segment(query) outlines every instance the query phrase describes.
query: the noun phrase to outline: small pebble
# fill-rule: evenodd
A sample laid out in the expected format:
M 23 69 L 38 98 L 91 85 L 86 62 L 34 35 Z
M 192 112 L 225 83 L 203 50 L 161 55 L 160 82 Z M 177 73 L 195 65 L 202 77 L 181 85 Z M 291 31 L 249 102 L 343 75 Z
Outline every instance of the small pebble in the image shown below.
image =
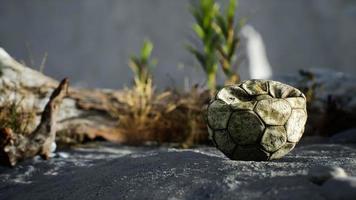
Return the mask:
M 69 156 L 69 154 L 64 152 L 59 152 L 57 153 L 58 157 L 63 158 L 68 158 Z
M 52 142 L 51 145 L 51 151 L 52 153 L 55 152 L 55 151 L 57 147 L 56 142 Z

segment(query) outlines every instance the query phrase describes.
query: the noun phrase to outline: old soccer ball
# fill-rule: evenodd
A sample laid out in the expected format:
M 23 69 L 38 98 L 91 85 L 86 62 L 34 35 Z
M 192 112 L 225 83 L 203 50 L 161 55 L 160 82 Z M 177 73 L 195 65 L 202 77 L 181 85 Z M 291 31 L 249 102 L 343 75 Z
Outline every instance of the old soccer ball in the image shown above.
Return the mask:
M 226 156 L 234 160 L 252 160 L 261 161 L 281 158 L 293 149 L 302 136 L 307 118 L 306 105 L 306 99 L 303 93 L 291 86 L 276 81 L 266 80 L 248 80 L 236 85 L 227 86 L 221 89 L 210 103 L 207 112 L 207 118 L 209 135 L 218 149 L 222 151 Z

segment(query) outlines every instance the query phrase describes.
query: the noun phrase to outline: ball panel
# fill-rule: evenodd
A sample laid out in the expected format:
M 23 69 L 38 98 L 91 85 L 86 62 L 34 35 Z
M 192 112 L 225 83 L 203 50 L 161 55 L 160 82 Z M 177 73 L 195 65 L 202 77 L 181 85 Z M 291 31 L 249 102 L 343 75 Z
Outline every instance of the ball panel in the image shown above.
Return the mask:
M 288 119 L 290 115 L 292 110 L 291 107 L 287 101 L 282 99 L 266 99 L 258 102 L 255 108 L 256 113 L 257 113 L 266 124 L 271 125 L 284 125 Z
M 215 100 L 209 105 L 208 110 L 208 123 L 209 127 L 215 130 L 220 129 L 225 129 L 227 126 L 228 121 L 231 114 L 231 111 L 229 105 L 220 100 Z
M 237 111 L 239 112 L 234 112 L 231 116 L 228 125 L 228 130 L 231 136 L 236 143 L 241 145 L 254 144 L 258 142 L 256 141 L 262 137 L 263 131 L 265 127 L 256 114 L 250 111 Z
M 236 145 L 233 141 L 229 135 L 229 134 L 226 130 L 223 130 L 219 131 L 215 131 L 214 134 L 214 140 L 216 144 L 218 149 L 222 151 L 225 155 L 230 155 L 232 154 L 234 149 Z
M 216 98 L 221 100 L 227 103 L 228 104 L 238 103 L 242 101 L 248 101 L 250 98 L 250 96 L 241 88 L 236 85 L 232 86 L 228 86 L 220 90 L 217 94 Z
M 272 97 L 271 96 L 267 94 L 262 94 L 264 95 L 259 95 L 254 98 L 257 100 L 257 101 L 265 99 L 271 99 Z
M 252 161 L 265 161 L 269 159 L 269 153 L 262 150 L 256 146 L 237 146 L 234 151 L 231 157 L 235 160 Z
M 244 102 L 234 103 L 230 105 L 233 110 L 251 110 L 251 112 L 254 108 L 256 103 L 256 101 L 248 101 Z
M 289 153 L 293 148 L 294 150 L 294 148 L 296 144 L 294 143 L 286 143 L 285 145 L 275 152 L 273 153 L 272 154 L 270 158 L 271 160 L 274 159 L 278 159 L 284 156 Z
M 290 117 L 285 126 L 287 133 L 287 140 L 290 142 L 298 142 L 302 136 L 303 132 L 304 132 L 304 128 L 307 118 L 307 116 L 304 110 L 305 109 L 293 109 Z
M 296 97 L 302 97 L 303 95 L 299 90 L 295 88 L 285 84 L 281 83 L 277 81 L 269 81 L 269 92 L 272 97 L 279 98 Z
M 273 152 L 277 150 L 283 146 L 286 142 L 287 140 L 286 131 L 284 127 L 282 126 L 271 126 L 266 128 L 261 140 L 261 144 L 264 149 L 268 152 Z
M 253 96 L 257 95 L 268 94 L 268 90 L 267 81 L 261 80 L 248 80 L 244 82 L 243 82 L 241 86 L 249 95 L 253 95 Z
M 292 97 L 288 98 L 285 98 L 285 100 L 289 102 L 289 103 L 293 109 L 305 109 L 306 105 L 306 99 L 302 97 Z

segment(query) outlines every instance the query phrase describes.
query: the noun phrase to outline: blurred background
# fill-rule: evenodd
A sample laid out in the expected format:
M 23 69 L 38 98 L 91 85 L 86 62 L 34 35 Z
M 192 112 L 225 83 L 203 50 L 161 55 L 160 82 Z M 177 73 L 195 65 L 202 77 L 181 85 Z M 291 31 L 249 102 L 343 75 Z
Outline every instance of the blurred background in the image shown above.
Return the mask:
M 204 75 L 194 58 L 185 48 L 185 44 L 193 40 L 191 27 L 193 19 L 188 9 L 190 0 L 63 0 L 59 1 L 51 0 L 0 0 L 0 45 L 14 57 L 38 70 L 44 57 L 46 58 L 44 73 L 58 79 L 68 76 L 75 85 L 86 87 L 118 88 L 131 85 L 132 73 L 127 65 L 130 55 L 138 52 L 145 38 L 149 38 L 155 45 L 153 54 L 158 60 L 158 66 L 154 73 L 156 84 L 162 88 L 171 86 L 182 87 L 184 78 L 200 83 L 204 82 Z M 356 74 L 356 0 L 240 0 L 238 11 L 238 16 L 247 18 L 249 24 L 253 25 L 261 34 L 265 43 L 269 61 L 273 69 L 274 74 L 294 74 L 301 68 L 319 67 L 332 69 L 354 75 Z M 239 70 L 243 79 L 247 79 L 249 75 L 244 63 Z

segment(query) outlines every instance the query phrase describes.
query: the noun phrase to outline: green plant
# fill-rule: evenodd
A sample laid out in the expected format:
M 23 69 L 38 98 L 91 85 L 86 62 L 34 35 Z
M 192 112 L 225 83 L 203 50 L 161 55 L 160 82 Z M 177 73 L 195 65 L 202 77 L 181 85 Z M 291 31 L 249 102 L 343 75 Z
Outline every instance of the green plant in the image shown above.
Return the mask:
M 152 71 L 156 65 L 156 61 L 153 59 L 151 57 L 154 46 L 152 42 L 148 40 L 145 40 L 141 49 L 139 57 L 134 55 L 130 57 L 129 65 L 134 73 L 134 88 L 127 92 L 127 98 L 132 100 L 126 102 L 131 108 L 133 117 L 140 125 L 145 120 L 151 111 L 152 103 L 152 99 L 154 99 L 154 89 L 152 79 Z
M 234 72 L 234 65 L 236 65 L 236 50 L 239 44 L 240 40 L 237 33 L 240 27 L 244 24 L 244 20 L 240 20 L 240 22 L 237 26 L 235 23 L 235 11 L 237 4 L 237 0 L 230 0 L 229 4 L 227 8 L 223 14 L 219 13 L 216 17 L 217 29 L 217 34 L 220 36 L 221 40 L 217 47 L 218 58 L 223 71 L 227 78 L 227 83 L 231 84 L 235 83 L 240 82 L 240 78 L 238 74 Z
M 201 41 L 203 46 L 201 50 L 188 44 L 188 49 L 196 58 L 199 62 L 207 76 L 207 80 L 208 88 L 213 92 L 216 88 L 216 77 L 218 66 L 216 54 L 216 49 L 219 42 L 219 37 L 216 32 L 214 27 L 215 23 L 214 22 L 219 11 L 218 5 L 212 0 L 200 0 L 199 3 L 191 5 L 191 12 L 196 22 L 193 26 L 193 29 L 195 33 Z
M 144 86 L 148 84 L 152 78 L 152 69 L 156 67 L 156 62 L 153 58 L 152 60 L 151 57 L 154 46 L 152 42 L 148 40 L 145 40 L 141 49 L 140 55 L 138 56 L 133 55 L 130 59 L 129 64 L 130 67 L 134 73 L 134 82 L 136 87 Z
M 236 0 L 231 0 L 225 12 L 222 14 L 219 8 L 219 4 L 212 0 L 199 0 L 199 2 L 191 5 L 191 12 L 196 22 L 193 26 L 193 30 L 202 43 L 202 49 L 188 45 L 188 49 L 197 59 L 203 68 L 207 76 L 208 87 L 213 94 L 216 88 L 216 78 L 218 70 L 218 66 L 220 65 L 227 79 L 226 83 L 234 83 L 239 82 L 240 79 L 238 74 L 234 72 L 234 65 L 236 65 L 236 50 L 240 40 L 237 34 L 238 28 L 243 24 L 236 25 L 235 20 L 235 16 Z

